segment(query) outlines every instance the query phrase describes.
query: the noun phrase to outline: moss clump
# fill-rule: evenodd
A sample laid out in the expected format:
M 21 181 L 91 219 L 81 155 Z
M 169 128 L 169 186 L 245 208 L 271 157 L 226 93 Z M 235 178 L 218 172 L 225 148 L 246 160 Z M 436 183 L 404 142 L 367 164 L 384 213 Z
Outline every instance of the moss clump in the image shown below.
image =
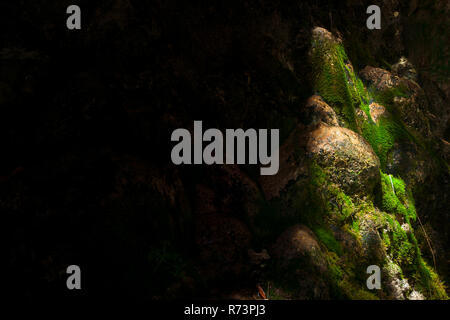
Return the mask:
M 406 222 L 410 224 L 410 220 L 415 221 L 416 219 L 416 214 L 414 202 L 412 195 L 411 190 L 407 190 L 404 181 L 400 178 L 393 177 L 390 175 L 384 174 L 382 171 L 380 174 L 381 178 L 382 198 L 382 208 L 387 212 L 400 215 L 404 217 Z
M 400 140 L 405 137 L 405 133 L 401 125 L 400 125 L 395 121 L 391 118 L 381 118 L 376 125 L 373 121 L 369 122 L 369 121 L 363 123 L 361 128 L 363 137 L 367 140 L 372 147 L 379 158 L 381 167 L 383 170 L 386 166 L 387 162 L 387 157 L 389 153 L 392 149 L 395 142 Z
M 343 254 L 342 248 L 340 244 L 334 237 L 330 230 L 320 227 L 316 227 L 312 229 L 316 235 L 321 242 L 331 251 L 339 255 L 339 256 Z
M 352 73 L 346 65 L 348 58 L 342 45 L 332 42 L 313 41 L 312 59 L 311 60 L 313 68 L 313 80 L 315 91 L 342 116 L 346 124 L 349 128 L 356 131 L 355 104 L 351 90 L 347 82 L 351 80 L 349 76 Z
M 397 97 L 402 97 L 407 98 L 410 96 L 409 89 L 403 84 L 399 84 L 398 86 L 390 88 L 385 89 L 380 91 L 376 91 L 374 95 L 375 95 L 375 100 L 386 107 L 392 112 L 395 110 L 393 110 L 394 98 Z M 372 88 L 371 91 L 375 91 Z
M 336 196 L 336 201 L 335 201 L 337 205 L 341 215 L 341 219 L 344 221 L 350 217 L 351 217 L 354 212 L 355 208 L 353 202 L 349 196 L 347 196 L 344 192 L 340 191 L 339 190 Z
M 424 260 L 420 258 L 418 262 L 417 271 L 414 277 L 418 282 L 417 287 L 423 292 L 427 292 L 429 299 L 444 300 L 450 299 L 446 293 L 446 287 L 443 283 L 439 278 L 439 277 L 427 264 Z
M 401 178 L 392 177 L 381 172 L 382 202 L 382 206 L 384 210 L 392 214 L 384 213 L 389 226 L 391 237 L 388 232 L 384 232 L 382 238 L 385 246 L 393 260 L 397 264 L 401 267 L 403 271 L 410 275 L 415 279 L 417 288 L 426 293 L 428 298 L 433 299 L 448 299 L 445 290 L 445 286 L 440 280 L 438 276 L 426 263 L 422 257 L 421 252 L 414 234 L 411 223 L 416 220 L 417 215 L 411 191 L 406 186 L 404 182 Z M 403 217 L 411 230 L 408 234 L 403 229 L 393 215 Z
M 329 211 L 329 203 L 327 199 L 328 187 L 329 183 L 327 179 L 326 174 L 316 163 L 312 162 L 309 166 L 309 174 L 307 178 L 301 178 L 297 181 L 293 182 L 287 186 L 280 196 L 269 201 L 261 199 L 258 205 L 259 211 L 255 218 L 254 224 L 255 228 L 253 232 L 257 241 L 263 246 L 275 241 L 276 237 L 288 227 L 298 223 L 303 224 L 311 228 L 322 223 L 324 215 Z
M 335 252 L 329 252 L 326 257 L 328 268 L 328 278 L 330 282 L 331 295 L 333 299 L 369 300 L 378 300 L 379 298 L 371 292 L 369 292 L 365 286 L 365 282 L 361 279 L 357 279 L 353 271 L 354 263 L 350 261 L 341 261 Z

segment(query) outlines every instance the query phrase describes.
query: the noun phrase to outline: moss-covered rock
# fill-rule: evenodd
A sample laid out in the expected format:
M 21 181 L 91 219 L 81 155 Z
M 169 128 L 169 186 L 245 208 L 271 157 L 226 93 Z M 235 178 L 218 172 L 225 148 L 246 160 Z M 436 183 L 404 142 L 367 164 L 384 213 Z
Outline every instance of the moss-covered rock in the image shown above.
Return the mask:
M 356 133 L 345 128 L 322 125 L 309 134 L 309 139 L 307 145 L 307 149 L 308 155 L 327 171 L 331 178 L 331 180 L 340 186 L 348 193 L 352 194 L 364 192 L 370 192 L 378 181 L 380 164 L 378 158 L 369 144 L 360 136 Z

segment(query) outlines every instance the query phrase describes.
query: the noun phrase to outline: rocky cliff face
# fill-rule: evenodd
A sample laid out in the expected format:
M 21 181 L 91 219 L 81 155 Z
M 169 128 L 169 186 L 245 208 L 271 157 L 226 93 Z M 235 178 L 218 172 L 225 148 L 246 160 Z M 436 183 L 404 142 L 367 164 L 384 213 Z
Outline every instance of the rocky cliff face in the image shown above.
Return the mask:
M 77 262 L 89 272 L 89 295 L 121 295 L 143 300 L 186 297 L 221 298 L 261 298 L 261 291 L 270 299 L 447 299 L 449 229 L 450 93 L 448 59 L 449 7 L 447 1 L 380 1 L 383 29 L 371 31 L 365 28 L 367 1 L 229 1 L 202 5 L 179 1 L 81 1 L 84 28 L 76 34 L 63 31 L 52 17 L 65 11 L 66 5 L 43 0 L 36 15 L 37 5 L 5 5 L 4 11 L 20 13 L 20 19 L 5 18 L 0 21 L 15 32 L 2 34 L 0 90 L 1 141 L 4 149 L 0 170 L 0 209 L 4 214 L 11 245 L 7 257 L 13 294 L 30 297 L 37 295 L 58 296 L 66 265 Z M 206 128 L 280 128 L 280 170 L 276 176 L 259 176 L 258 166 L 172 166 L 170 159 L 170 134 L 176 127 L 190 128 L 194 120 L 202 120 Z M 366 289 L 366 267 L 376 264 L 382 269 L 382 290 Z

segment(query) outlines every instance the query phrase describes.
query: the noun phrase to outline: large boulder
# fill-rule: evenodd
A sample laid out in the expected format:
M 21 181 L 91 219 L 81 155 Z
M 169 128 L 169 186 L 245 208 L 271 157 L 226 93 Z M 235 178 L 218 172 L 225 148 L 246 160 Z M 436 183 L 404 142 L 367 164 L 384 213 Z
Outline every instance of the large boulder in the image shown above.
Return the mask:
M 379 180 L 379 173 L 380 163 L 378 158 L 369 144 L 358 134 L 348 129 L 340 127 L 322 125 L 309 133 L 309 139 L 307 143 L 307 154 L 322 167 L 329 175 L 332 181 L 344 189 L 346 193 L 350 194 L 363 193 L 367 194 L 371 191 Z
M 305 149 L 308 139 L 309 133 L 321 125 L 325 124 L 333 126 L 339 126 L 338 118 L 335 111 L 318 95 L 312 95 L 306 102 L 301 111 L 302 117 L 302 123 L 295 128 L 280 148 L 279 155 L 279 170 L 276 176 L 260 176 L 260 184 L 267 200 L 280 196 L 285 187 L 292 181 L 296 181 L 300 177 L 306 177 L 308 173 L 308 166 L 305 155 Z

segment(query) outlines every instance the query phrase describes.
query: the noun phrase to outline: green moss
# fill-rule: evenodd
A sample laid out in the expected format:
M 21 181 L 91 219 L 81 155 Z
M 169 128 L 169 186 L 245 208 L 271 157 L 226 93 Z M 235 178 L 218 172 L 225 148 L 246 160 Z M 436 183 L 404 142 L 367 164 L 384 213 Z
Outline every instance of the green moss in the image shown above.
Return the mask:
M 374 99 L 381 104 L 390 109 L 389 111 L 393 112 L 393 106 L 394 102 L 393 102 L 395 97 L 403 97 L 407 98 L 410 96 L 408 88 L 403 84 L 398 85 L 400 86 L 385 89 L 381 91 L 376 91 Z
M 355 209 L 354 210 L 354 205 L 350 197 L 345 194 L 344 192 L 340 191 L 339 190 L 336 196 L 336 203 L 340 212 L 342 221 L 343 220 L 345 220 L 350 217 L 353 213 Z
M 337 111 L 341 116 L 349 128 L 356 130 L 355 105 L 355 101 L 349 87 L 348 82 L 352 79 L 348 76 L 354 72 L 350 71 L 346 65 L 348 58 L 342 45 L 331 43 L 322 43 L 318 41 L 313 43 L 313 53 L 312 58 L 314 90 L 321 95 L 323 99 Z
M 410 97 L 409 89 L 404 84 L 378 92 L 372 87 L 367 89 L 352 68 L 343 46 L 331 41 L 313 41 L 312 48 L 313 83 L 315 91 L 334 109 L 345 126 L 361 134 L 370 144 L 379 158 L 382 171 L 386 168 L 388 157 L 396 143 L 411 141 L 423 149 L 426 145 L 420 136 L 406 128 L 394 103 L 394 97 Z M 328 181 L 322 169 L 317 166 L 311 166 L 310 187 L 316 191 L 308 195 L 316 200 L 315 206 L 321 213 L 317 217 L 337 220 L 346 226 L 347 230 L 358 236 L 361 217 L 373 219 L 377 226 L 385 228 L 382 234 L 382 240 L 388 254 L 408 277 L 414 276 L 417 284 L 429 298 L 446 297 L 445 287 L 431 268 L 427 266 L 421 255 L 412 226 L 417 217 L 414 200 L 411 191 L 400 177 L 392 177 L 381 172 L 381 197 L 380 206 L 383 211 L 376 210 L 367 199 L 356 205 L 353 200 Z M 333 294 L 335 298 L 374 299 L 378 297 L 365 290 L 364 284 L 347 270 L 357 268 L 359 264 L 348 258 L 338 259 L 342 254 L 342 248 L 325 225 L 327 220 L 310 219 L 308 222 L 320 240 L 329 250 L 327 259 Z M 378 102 L 389 111 L 375 123 L 370 114 L 370 104 L 373 100 Z M 403 219 L 411 231 L 406 233 L 396 218 Z M 358 108 L 364 112 L 366 116 L 355 115 Z M 352 222 L 347 221 L 351 216 Z
M 353 233 L 358 234 L 359 234 L 360 229 L 359 224 L 360 226 L 359 220 L 356 220 L 352 221 L 351 227 L 351 231 L 353 231 Z
M 313 230 L 316 235 L 321 242 L 331 251 L 341 256 L 343 252 L 340 243 L 336 240 L 331 232 L 331 231 L 321 227 L 317 227 L 313 228 Z
M 387 249 L 391 246 L 391 244 L 390 238 L 388 232 L 383 232 L 382 236 L 382 240 L 386 250 Z
M 419 258 L 417 272 L 415 276 L 418 281 L 418 288 L 423 292 L 427 293 L 430 299 L 444 300 L 448 300 L 449 298 L 446 292 L 446 287 L 442 281 L 441 281 L 436 273 L 426 263 L 422 258 Z
M 387 157 L 389 153 L 392 149 L 395 142 L 405 138 L 405 133 L 402 128 L 403 127 L 391 118 L 384 117 L 379 119 L 377 125 L 372 121 L 367 121 L 362 124 L 362 134 L 364 138 L 368 141 L 379 158 L 382 169 L 386 167 L 387 161 Z
M 342 45 L 336 44 L 315 44 L 313 52 L 312 64 L 314 71 L 314 88 L 323 98 L 341 117 L 349 128 L 362 134 L 365 139 L 370 143 L 380 160 L 381 167 L 385 168 L 388 154 L 391 150 L 395 142 L 404 139 L 412 139 L 412 137 L 398 119 L 392 116 L 382 117 L 377 124 L 371 119 L 369 104 L 374 100 L 379 102 L 389 109 L 393 104 L 393 99 L 397 96 L 404 97 L 408 96 L 407 88 L 403 86 L 385 90 L 376 94 L 375 99 L 372 100 L 370 90 L 366 89 L 361 79 L 359 79 L 349 63 L 348 58 Z M 361 124 L 357 124 L 355 111 L 358 107 L 365 113 L 367 117 Z
M 401 227 L 398 221 L 394 220 L 393 231 L 391 247 L 391 253 L 393 257 L 394 262 L 403 267 L 413 264 L 415 252 L 413 245 L 410 242 L 407 234 Z
M 352 282 L 344 280 L 340 283 L 341 291 L 342 289 L 350 300 L 379 300 L 379 299 L 375 294 L 371 292 L 366 288 L 362 286 L 357 286 Z
M 377 296 L 365 288 L 365 282 L 357 279 L 351 270 L 355 266 L 347 264 L 353 262 L 347 261 L 341 266 L 343 263 L 334 252 L 329 252 L 326 257 L 328 268 L 328 278 L 330 283 L 331 295 L 333 299 L 341 299 L 364 300 L 378 300 Z
M 326 257 L 328 268 L 329 275 L 333 281 L 334 282 L 338 282 L 342 280 L 344 274 L 341 268 L 338 263 L 339 261 L 339 257 L 334 252 L 330 252 Z
M 268 245 L 276 239 L 276 237 L 288 227 L 300 223 L 310 227 L 318 225 L 323 222 L 323 217 L 329 210 L 329 203 L 327 199 L 327 190 L 329 182 L 324 171 L 316 164 L 312 162 L 309 167 L 309 177 L 305 179 L 301 179 L 291 182 L 280 195 L 281 196 L 268 201 L 262 198 L 258 204 L 259 211 L 255 218 L 254 225 L 256 230 L 252 230 L 255 235 L 256 240 L 263 245 Z
M 381 172 L 381 183 L 383 198 L 382 205 L 384 210 L 398 216 L 403 216 L 406 222 L 410 226 L 411 232 L 408 234 L 402 229 L 395 217 L 385 213 L 385 216 L 391 230 L 391 237 L 387 232 L 383 233 L 383 242 L 394 262 L 402 267 L 408 274 L 412 274 L 417 283 L 417 287 L 431 299 L 440 299 L 447 298 L 444 285 L 439 279 L 437 275 L 426 263 L 423 259 L 416 239 L 411 224 L 416 218 L 416 214 L 414 201 L 411 190 L 407 188 L 404 182 L 401 178 L 392 177 L 392 185 L 389 176 Z M 391 189 L 394 184 L 394 190 Z
M 381 172 L 382 203 L 382 207 L 385 211 L 390 213 L 399 214 L 405 217 L 405 219 L 409 224 L 409 218 L 415 219 L 415 211 L 413 203 L 410 204 L 406 196 L 405 184 L 401 178 L 392 177 L 391 175 L 388 175 Z

